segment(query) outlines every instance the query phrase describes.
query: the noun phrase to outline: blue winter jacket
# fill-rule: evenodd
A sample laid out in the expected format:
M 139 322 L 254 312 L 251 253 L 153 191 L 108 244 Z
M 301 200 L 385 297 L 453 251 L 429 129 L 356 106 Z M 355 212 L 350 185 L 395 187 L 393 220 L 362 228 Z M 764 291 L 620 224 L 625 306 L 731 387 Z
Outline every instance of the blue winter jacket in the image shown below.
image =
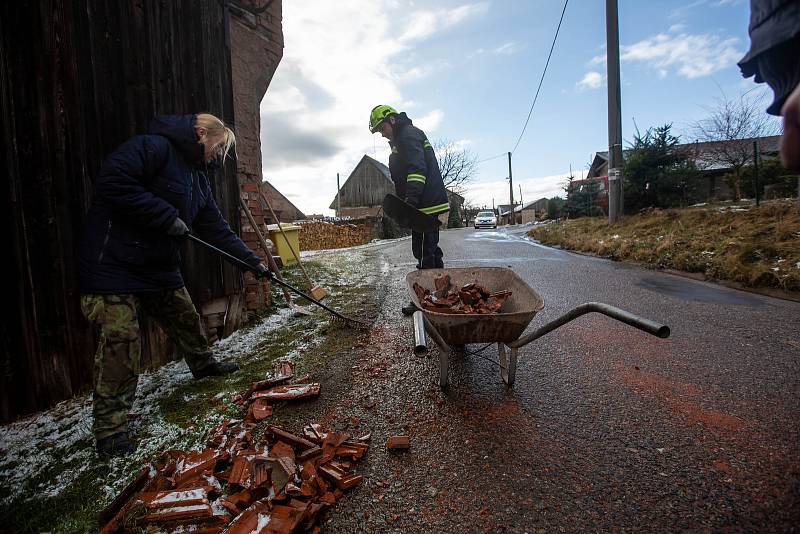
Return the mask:
M 437 215 L 449 210 L 448 198 L 434 150 L 423 131 L 413 125 L 412 120 L 403 112 L 398 114 L 394 127 L 394 138 L 390 143 L 392 151 L 389 158 L 389 166 L 391 177 L 394 183 L 397 195 L 424 213 L 431 215 Z
M 93 200 L 83 227 L 79 250 L 79 283 L 81 292 L 93 294 L 136 293 L 178 288 L 184 285 L 180 270 L 180 247 L 182 239 L 168 235 L 167 231 L 178 216 L 199 236 L 255 267 L 261 261 L 230 228 L 216 205 L 205 170 L 202 145 L 198 143 L 194 127 L 195 115 L 159 116 L 151 123 L 148 134 L 135 136 L 123 144 L 105 160 L 96 179 Z

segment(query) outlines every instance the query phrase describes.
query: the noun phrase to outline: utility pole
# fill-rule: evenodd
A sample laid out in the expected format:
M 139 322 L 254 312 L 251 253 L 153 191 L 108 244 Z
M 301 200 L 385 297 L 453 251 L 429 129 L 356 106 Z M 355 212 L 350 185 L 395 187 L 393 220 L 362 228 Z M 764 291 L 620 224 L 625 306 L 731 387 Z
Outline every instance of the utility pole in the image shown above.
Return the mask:
M 623 190 L 621 112 L 620 68 L 619 49 L 618 8 L 618 0 L 606 0 L 607 63 L 608 109 L 608 142 L 609 146 L 608 159 L 608 173 L 609 189 L 608 193 L 609 205 L 608 221 L 611 225 L 616 222 L 623 212 Z
M 337 204 L 336 217 L 340 217 L 341 212 L 341 208 L 340 187 L 340 180 L 339 173 L 337 173 Z
M 511 152 L 508 152 L 508 169 L 509 175 L 508 179 L 509 179 L 510 203 L 512 210 L 514 205 L 513 186 L 512 168 L 511 157 L 512 156 Z

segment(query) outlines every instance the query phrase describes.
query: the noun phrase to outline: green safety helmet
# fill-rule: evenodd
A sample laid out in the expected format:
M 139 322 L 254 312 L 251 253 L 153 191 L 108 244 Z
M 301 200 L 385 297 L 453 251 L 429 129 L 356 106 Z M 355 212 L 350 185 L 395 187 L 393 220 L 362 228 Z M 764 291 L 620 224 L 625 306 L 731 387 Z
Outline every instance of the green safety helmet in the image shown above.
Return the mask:
M 395 109 L 388 105 L 378 105 L 372 109 L 370 116 L 369 128 L 372 133 L 376 132 L 378 127 L 388 116 L 397 114 L 398 113 Z

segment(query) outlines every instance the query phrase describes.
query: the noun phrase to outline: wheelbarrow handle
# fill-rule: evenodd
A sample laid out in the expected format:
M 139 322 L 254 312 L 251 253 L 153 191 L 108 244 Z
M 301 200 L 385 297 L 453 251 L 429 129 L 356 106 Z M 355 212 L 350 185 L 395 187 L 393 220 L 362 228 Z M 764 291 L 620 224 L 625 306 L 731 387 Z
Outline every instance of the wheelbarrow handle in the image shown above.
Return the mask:
M 578 306 L 557 319 L 541 327 L 535 331 L 512 342 L 505 344 L 512 348 L 519 348 L 541 337 L 567 323 L 587 313 L 598 312 L 653 335 L 662 338 L 668 338 L 671 332 L 669 327 L 638 316 L 616 307 L 607 304 L 596 302 L 588 302 Z

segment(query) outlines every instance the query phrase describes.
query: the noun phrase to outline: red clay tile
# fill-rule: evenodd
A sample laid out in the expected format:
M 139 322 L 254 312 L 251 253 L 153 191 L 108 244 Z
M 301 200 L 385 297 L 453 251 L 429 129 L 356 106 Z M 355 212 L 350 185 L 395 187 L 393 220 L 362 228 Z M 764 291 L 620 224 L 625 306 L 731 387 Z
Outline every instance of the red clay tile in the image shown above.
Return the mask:
M 392 450 L 406 450 L 410 448 L 410 437 L 403 435 L 396 436 L 392 436 L 387 439 L 386 445 L 387 449 Z
M 213 517 L 213 512 L 209 504 L 193 504 L 195 505 L 178 506 L 158 509 L 145 516 L 144 520 L 148 522 L 161 522 L 191 519 L 209 518 Z
M 297 455 L 297 462 L 304 462 L 307 460 L 312 459 L 321 455 L 322 453 L 322 449 L 316 446 L 303 452 Z
M 272 415 L 274 410 L 267 400 L 263 399 L 256 399 L 250 404 L 244 421 L 253 422 L 258 422 Z
M 171 478 L 175 487 L 179 487 L 184 483 L 194 478 L 201 476 L 204 471 L 213 469 L 217 461 L 221 455 L 219 452 L 212 449 L 207 449 L 200 452 L 192 452 L 176 461 L 176 465 L 175 472 Z
M 173 508 L 179 506 L 187 506 L 201 504 L 209 504 L 208 493 L 206 489 L 201 487 L 187 490 L 174 490 L 155 492 L 144 492 L 139 494 L 138 498 L 143 502 L 146 507 L 151 509 L 168 508 Z
M 268 527 L 271 521 L 270 506 L 268 503 L 258 502 L 245 510 L 234 519 L 223 532 L 223 534 L 260 534 L 269 532 Z
M 271 425 L 267 425 L 266 432 L 271 435 L 277 440 L 283 441 L 302 450 L 310 449 L 316 446 L 314 443 L 286 431 L 278 427 Z
M 262 398 L 271 401 L 294 400 L 298 399 L 319 396 L 321 388 L 320 383 L 312 383 L 310 384 L 303 384 L 280 386 L 264 391 L 255 392 L 251 397 L 253 399 Z

